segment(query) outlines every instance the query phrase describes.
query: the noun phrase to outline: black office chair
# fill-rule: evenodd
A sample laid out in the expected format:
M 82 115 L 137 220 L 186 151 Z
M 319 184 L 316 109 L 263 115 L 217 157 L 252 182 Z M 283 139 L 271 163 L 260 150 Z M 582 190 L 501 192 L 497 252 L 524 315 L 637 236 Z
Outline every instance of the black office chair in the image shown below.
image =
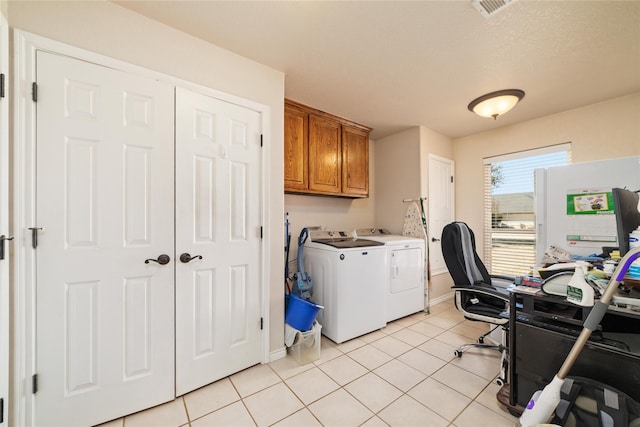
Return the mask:
M 454 282 L 455 298 L 455 306 L 468 320 L 488 323 L 495 326 L 486 333 L 477 338 L 477 342 L 463 345 L 455 349 L 455 355 L 461 358 L 464 351 L 474 347 L 492 349 L 502 352 L 500 375 L 497 382 L 500 386 L 507 382 L 508 350 L 506 344 L 506 332 L 508 325 L 508 318 L 500 314 L 508 310 L 509 298 L 507 287 L 513 285 L 515 278 L 511 276 L 491 276 L 477 254 L 475 246 L 475 238 L 472 230 L 463 222 L 454 222 L 443 227 L 441 239 L 442 252 L 449 272 Z M 502 328 L 502 342 L 497 345 L 483 343 L 485 337 L 498 328 Z

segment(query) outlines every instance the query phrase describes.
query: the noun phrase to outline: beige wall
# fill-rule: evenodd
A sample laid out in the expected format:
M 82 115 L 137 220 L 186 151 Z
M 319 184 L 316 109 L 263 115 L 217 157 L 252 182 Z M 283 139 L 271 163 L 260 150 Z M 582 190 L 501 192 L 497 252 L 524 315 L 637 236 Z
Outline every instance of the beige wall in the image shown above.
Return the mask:
M 449 159 L 453 159 L 453 148 L 451 139 L 425 127 L 413 127 L 402 132 L 380 139 L 376 141 L 376 177 L 375 226 L 389 229 L 393 233 L 401 233 L 407 205 L 401 201 L 406 198 L 415 198 L 428 196 L 428 184 L 429 153 Z M 431 282 L 431 289 L 430 296 L 432 301 L 440 299 L 450 294 L 452 281 L 448 273 L 433 276 Z
M 414 127 L 401 132 L 375 141 L 376 150 L 375 177 L 376 181 L 375 222 L 370 225 L 379 228 L 387 228 L 390 232 L 399 234 L 402 230 L 404 217 L 407 207 L 403 200 L 408 198 L 415 199 L 422 195 L 421 183 L 422 179 L 420 152 L 420 127 Z
M 284 329 L 283 268 L 284 259 L 283 216 L 283 165 L 284 77 L 282 73 L 146 18 L 106 1 L 10 1 L 8 5 L 7 17 L 11 27 L 26 31 L 173 76 L 265 105 L 270 108 L 269 139 L 265 148 L 269 175 L 266 201 L 268 212 L 265 225 L 265 230 L 271 246 L 266 249 L 270 267 L 270 350 L 275 351 L 283 348 Z
M 502 128 L 492 131 L 453 140 L 453 148 L 456 171 L 456 219 L 467 222 L 472 229 L 481 230 L 483 226 L 483 158 L 563 143 L 571 142 L 573 163 L 630 156 L 640 154 L 640 92 L 630 95 Z M 478 254 L 482 257 L 483 245 L 482 233 L 476 232 Z
M 409 198 L 413 199 L 428 196 L 428 172 L 429 154 L 434 154 L 449 159 L 453 158 L 452 139 L 419 125 L 376 141 L 376 160 L 375 175 L 376 183 L 375 226 L 389 229 L 393 233 L 401 233 L 404 215 L 408 206 L 401 200 Z

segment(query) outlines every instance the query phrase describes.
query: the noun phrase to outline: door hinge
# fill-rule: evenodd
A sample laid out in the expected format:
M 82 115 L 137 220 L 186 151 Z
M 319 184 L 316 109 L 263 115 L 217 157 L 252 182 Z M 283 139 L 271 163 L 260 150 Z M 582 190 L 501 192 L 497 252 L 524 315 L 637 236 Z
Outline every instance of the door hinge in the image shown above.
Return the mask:
M 36 82 L 33 82 L 32 85 L 32 100 L 35 102 L 37 102 L 38 98 L 38 87 Z
M 4 235 L 0 235 L 0 260 L 4 260 L 5 258 L 5 241 L 9 240 L 10 241 L 14 239 L 14 237 L 13 236 L 9 237 L 7 237 Z
M 33 249 L 36 249 L 38 245 L 38 230 L 43 230 L 43 228 L 41 227 L 30 227 L 32 228 L 28 228 L 32 233 L 32 245 Z
M 263 136 L 261 133 L 260 138 L 260 147 L 263 147 Z
M 263 330 L 264 322 L 263 323 L 263 319 L 261 316 L 260 323 L 260 330 Z
M 454 181 L 454 177 L 452 175 L 450 178 L 451 183 L 455 182 Z
M 260 226 L 260 239 L 263 239 L 263 228 L 264 227 Z
M 0 398 L 0 424 L 4 423 L 4 399 L 2 398 Z
M 0 75 L 0 98 L 4 98 L 5 96 L 5 74 L 3 73 L 1 74 Z
M 37 393 L 38 389 L 38 375 L 36 374 L 35 373 L 32 377 L 32 393 L 35 394 Z

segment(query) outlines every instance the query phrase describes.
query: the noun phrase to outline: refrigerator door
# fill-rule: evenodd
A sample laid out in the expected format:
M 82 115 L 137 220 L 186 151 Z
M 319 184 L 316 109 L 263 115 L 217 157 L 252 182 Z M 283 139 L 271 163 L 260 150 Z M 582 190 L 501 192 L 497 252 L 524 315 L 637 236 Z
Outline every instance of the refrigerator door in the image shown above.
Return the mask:
M 583 208 L 578 207 L 579 202 L 595 199 L 602 200 L 599 195 L 610 191 L 615 187 L 626 188 L 636 190 L 640 189 L 640 156 L 594 161 L 535 170 L 536 253 L 536 259 L 540 261 L 546 249 L 553 245 L 574 255 L 584 256 L 596 253 L 601 253 L 604 246 L 617 246 L 615 217 L 613 213 L 613 207 L 599 202 Z

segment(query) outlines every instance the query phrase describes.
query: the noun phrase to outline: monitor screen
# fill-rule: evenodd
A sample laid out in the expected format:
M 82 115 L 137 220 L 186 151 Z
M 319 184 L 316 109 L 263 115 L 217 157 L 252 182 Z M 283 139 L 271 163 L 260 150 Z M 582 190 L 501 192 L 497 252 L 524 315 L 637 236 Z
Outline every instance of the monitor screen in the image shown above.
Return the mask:
M 639 205 L 640 197 L 637 192 L 630 191 L 625 189 L 617 188 L 612 189 L 617 231 L 617 236 L 620 253 L 623 257 L 629 250 L 629 234 L 640 226 L 640 207 Z

